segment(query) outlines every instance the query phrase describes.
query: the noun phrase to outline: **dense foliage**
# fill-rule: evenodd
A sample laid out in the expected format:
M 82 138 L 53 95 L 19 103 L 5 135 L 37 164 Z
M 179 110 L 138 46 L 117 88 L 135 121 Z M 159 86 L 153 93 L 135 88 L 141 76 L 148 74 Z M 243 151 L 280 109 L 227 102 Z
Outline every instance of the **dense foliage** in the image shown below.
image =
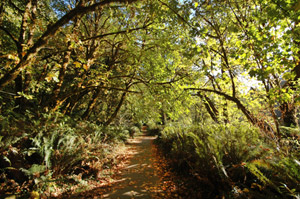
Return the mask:
M 194 182 L 199 187 L 194 188 L 196 192 L 202 192 L 205 198 L 217 198 L 221 197 L 230 198 L 286 198 L 299 197 L 299 156 L 298 152 L 300 145 L 296 139 L 282 139 L 280 145 L 268 140 L 261 134 L 257 128 L 250 127 L 249 125 L 242 122 L 234 123 L 228 124 L 210 124 L 209 128 L 200 125 L 169 124 L 163 131 L 158 143 L 165 151 L 167 158 L 171 160 L 171 164 L 177 172 L 185 176 L 190 176 Z M 204 191 L 202 187 L 206 187 Z
M 160 141 L 168 156 L 177 160 L 174 164 L 182 173 L 192 175 L 203 184 L 209 184 L 207 196 L 246 197 L 252 198 L 273 196 L 278 198 L 299 197 L 299 117 L 299 88 L 300 68 L 299 55 L 300 29 L 299 25 L 300 3 L 295 0 L 245 0 L 239 1 L 217 0 L 55 0 L 2 0 L 0 6 L 0 181 L 3 185 L 0 194 L 25 194 L 34 190 L 51 194 L 51 188 L 62 186 L 65 179 L 80 177 L 101 179 L 105 168 L 118 162 L 118 154 L 111 153 L 134 132 L 138 132 L 142 124 L 147 122 L 153 135 L 161 130 Z

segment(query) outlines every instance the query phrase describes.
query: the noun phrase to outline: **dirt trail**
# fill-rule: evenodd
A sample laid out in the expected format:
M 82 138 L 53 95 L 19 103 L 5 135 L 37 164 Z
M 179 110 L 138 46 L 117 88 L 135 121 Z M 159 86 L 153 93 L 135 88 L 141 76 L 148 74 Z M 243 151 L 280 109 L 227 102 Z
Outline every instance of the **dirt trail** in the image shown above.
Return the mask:
M 69 195 L 68 193 L 58 198 L 83 199 L 89 198 L 94 199 L 168 199 L 172 199 L 201 198 L 203 192 L 199 190 L 199 184 L 195 183 L 192 179 L 176 175 L 169 167 L 169 162 L 153 143 L 153 140 L 157 137 L 142 135 L 133 139 L 129 139 L 126 149 L 127 155 L 127 162 L 120 163 L 120 168 L 115 171 L 116 172 L 109 181 L 105 182 L 99 186 L 94 187 L 89 190 L 79 192 Z
M 82 199 L 80 198 L 105 199 L 160 199 L 187 198 L 178 196 L 177 188 L 179 187 L 178 180 L 173 173 L 168 170 L 166 166 L 166 160 L 158 153 L 157 148 L 153 143 L 153 140 L 157 137 L 142 135 L 133 139 L 129 139 L 126 151 L 128 152 L 128 156 L 132 156 L 129 160 L 125 167 L 121 169 L 121 173 L 114 176 L 108 184 L 75 194 L 63 197 L 64 199 L 68 198 L 72 198 Z
M 143 135 L 129 141 L 129 143 L 132 147 L 132 149 L 135 153 L 133 157 L 127 167 L 125 167 L 122 173 L 121 178 L 118 183 L 113 186 L 110 192 L 103 195 L 102 198 L 109 199 L 116 199 L 137 198 L 141 198 L 145 199 L 150 198 L 154 198 L 158 191 L 155 187 L 159 182 L 159 178 L 157 172 L 155 168 L 155 155 L 152 149 L 153 149 L 152 142 L 156 137 Z

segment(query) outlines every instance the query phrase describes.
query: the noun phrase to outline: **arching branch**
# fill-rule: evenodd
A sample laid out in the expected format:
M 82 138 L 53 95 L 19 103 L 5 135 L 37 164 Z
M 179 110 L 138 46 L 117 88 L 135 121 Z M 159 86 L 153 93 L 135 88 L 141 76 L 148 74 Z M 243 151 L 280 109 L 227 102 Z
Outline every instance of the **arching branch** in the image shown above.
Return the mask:
M 241 110 L 248 120 L 250 122 L 255 126 L 257 126 L 262 130 L 267 133 L 270 132 L 272 133 L 275 132 L 271 126 L 265 122 L 257 118 L 244 106 L 238 98 L 234 97 L 231 96 L 223 92 L 216 90 L 209 89 L 203 88 L 188 88 L 185 90 L 192 90 L 208 92 L 214 93 L 224 97 L 228 100 L 234 102 L 240 110 Z
M 52 36 L 54 36 L 59 29 L 65 25 L 70 21 L 76 17 L 96 10 L 97 9 L 103 7 L 112 3 L 132 3 L 138 0 L 104 0 L 85 7 L 84 6 L 80 4 L 73 9 L 62 17 L 55 23 L 53 25 L 49 25 L 46 30 L 43 34 L 26 53 L 24 56 L 22 61 L 18 64 L 11 70 L 4 75 L 0 80 L 0 89 L 1 89 L 16 78 L 22 69 L 26 68 L 31 58 L 34 57 L 39 50 L 40 49 L 47 44 L 48 39 Z

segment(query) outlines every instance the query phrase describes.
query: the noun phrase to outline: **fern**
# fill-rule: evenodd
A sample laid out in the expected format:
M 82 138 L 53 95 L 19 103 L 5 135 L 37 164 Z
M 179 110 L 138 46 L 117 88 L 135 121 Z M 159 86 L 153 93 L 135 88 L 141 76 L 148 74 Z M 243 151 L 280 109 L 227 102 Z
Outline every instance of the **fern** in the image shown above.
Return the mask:
M 43 165 L 34 164 L 28 169 L 21 168 L 20 170 L 24 172 L 28 177 L 33 178 L 33 176 L 41 173 L 45 171 L 46 169 L 47 168 Z
M 256 176 L 258 180 L 260 180 L 263 184 L 268 185 L 266 184 L 271 184 L 271 180 L 266 177 L 258 168 L 256 163 L 255 162 L 253 163 L 248 163 L 245 165 L 249 170 L 252 174 Z

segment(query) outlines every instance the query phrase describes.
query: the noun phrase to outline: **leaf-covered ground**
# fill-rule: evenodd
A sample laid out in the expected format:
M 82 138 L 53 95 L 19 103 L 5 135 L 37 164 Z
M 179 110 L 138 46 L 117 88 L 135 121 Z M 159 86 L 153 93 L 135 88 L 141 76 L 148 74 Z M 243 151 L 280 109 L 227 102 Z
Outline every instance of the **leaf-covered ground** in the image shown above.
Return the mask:
M 155 137 L 151 136 L 145 136 L 143 135 L 129 141 L 126 153 L 129 158 L 126 162 L 122 162 L 120 167 L 116 167 L 117 169 L 113 172 L 117 173 L 111 180 L 99 184 L 90 190 L 68 195 L 64 195 L 63 198 L 93 198 L 114 199 L 123 198 L 121 199 L 132 198 L 178 198 L 200 198 L 201 194 L 196 191 L 187 185 L 189 181 L 187 178 L 183 178 L 178 176 L 169 169 L 168 162 L 153 143 Z

